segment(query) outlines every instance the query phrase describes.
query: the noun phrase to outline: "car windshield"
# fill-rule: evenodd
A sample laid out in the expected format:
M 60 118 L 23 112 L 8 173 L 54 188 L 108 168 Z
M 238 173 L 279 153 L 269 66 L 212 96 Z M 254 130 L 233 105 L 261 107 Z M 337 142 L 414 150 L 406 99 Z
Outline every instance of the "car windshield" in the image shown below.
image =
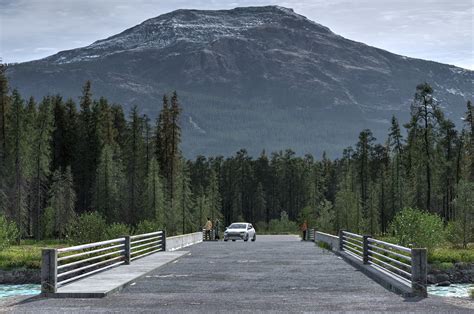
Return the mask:
M 244 229 L 246 228 L 246 224 L 234 224 L 236 223 L 232 224 L 229 227 L 229 229 Z

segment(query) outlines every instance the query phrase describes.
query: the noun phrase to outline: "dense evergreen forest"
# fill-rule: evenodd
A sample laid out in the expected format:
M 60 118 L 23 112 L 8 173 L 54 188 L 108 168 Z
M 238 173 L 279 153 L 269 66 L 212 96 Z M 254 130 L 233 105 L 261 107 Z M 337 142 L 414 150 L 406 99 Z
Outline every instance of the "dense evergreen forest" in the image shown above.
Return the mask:
M 426 83 L 415 86 L 410 119 L 403 125 L 393 116 L 386 139 L 375 139 L 370 130 L 362 130 L 355 145 L 344 150 L 340 158 L 331 161 L 324 154 L 320 160 L 310 155 L 298 156 L 291 150 L 269 153 L 264 151 L 257 157 L 249 156 L 244 148 L 231 157 L 211 157 L 199 156 L 194 160 L 185 160 L 180 151 L 181 130 L 179 121 L 183 108 L 175 92 L 156 101 L 161 110 L 156 120 L 140 113 L 136 106 L 126 114 L 120 105 L 110 103 L 104 98 L 94 99 L 91 82 L 86 82 L 78 102 L 54 94 L 38 101 L 32 98 L 26 99 L 16 90 L 9 91 L 4 65 L 0 72 L 0 213 L 17 226 L 20 238 L 68 238 L 71 227 L 85 215 L 102 218 L 107 225 L 127 225 L 133 229 L 144 223 L 166 229 L 169 234 L 192 232 L 199 230 L 207 217 L 222 219 L 226 225 L 239 219 L 255 223 L 258 232 L 269 229 L 273 222 L 285 219 L 298 223 L 306 219 L 310 225 L 326 231 L 335 232 L 340 229 L 379 234 L 387 233 L 393 217 L 405 207 L 415 208 L 439 215 L 445 223 L 458 222 L 461 228 L 472 235 L 474 213 L 470 204 L 474 188 L 474 125 L 472 103 L 468 102 L 462 125 L 456 128 L 454 122 L 445 118 L 432 88 Z M 319 145 L 316 137 L 313 145 Z

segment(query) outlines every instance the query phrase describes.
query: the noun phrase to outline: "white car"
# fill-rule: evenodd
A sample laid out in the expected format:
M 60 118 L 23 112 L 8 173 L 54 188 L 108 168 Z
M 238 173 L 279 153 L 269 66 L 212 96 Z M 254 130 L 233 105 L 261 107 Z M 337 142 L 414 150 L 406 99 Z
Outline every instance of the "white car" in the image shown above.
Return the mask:
M 228 227 L 226 229 L 224 233 L 224 241 L 228 241 L 229 239 L 233 241 L 239 240 L 241 239 L 247 242 L 250 238 L 252 242 L 256 240 L 256 232 L 251 223 L 240 222 L 238 223 L 233 223 Z

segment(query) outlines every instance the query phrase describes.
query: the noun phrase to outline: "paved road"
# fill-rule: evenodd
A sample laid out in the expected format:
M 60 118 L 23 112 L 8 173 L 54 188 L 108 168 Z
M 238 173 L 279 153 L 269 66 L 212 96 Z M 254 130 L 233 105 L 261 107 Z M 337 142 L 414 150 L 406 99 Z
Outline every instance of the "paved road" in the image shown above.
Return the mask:
M 212 312 L 217 311 L 246 312 L 263 311 L 286 312 L 321 311 L 352 311 L 449 312 L 469 312 L 469 302 L 457 304 L 449 303 L 446 299 L 433 297 L 421 300 L 403 298 L 385 289 L 345 262 L 331 253 L 323 250 L 308 242 L 301 242 L 296 236 L 260 236 L 255 243 L 249 242 L 207 242 L 186 248 L 190 253 L 172 263 L 157 269 L 120 293 L 101 299 L 38 299 L 20 304 L 11 309 L 17 312 L 45 313 L 68 312 L 119 312 L 123 313 L 138 312 Z

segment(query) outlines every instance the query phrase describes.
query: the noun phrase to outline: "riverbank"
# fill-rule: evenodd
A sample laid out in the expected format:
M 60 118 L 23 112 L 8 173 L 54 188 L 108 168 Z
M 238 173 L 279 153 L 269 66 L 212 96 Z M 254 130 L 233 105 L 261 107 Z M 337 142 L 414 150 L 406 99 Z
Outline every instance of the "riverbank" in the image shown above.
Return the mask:
M 436 284 L 442 286 L 448 286 L 451 284 L 474 284 L 474 263 L 456 262 L 458 263 L 446 263 L 428 264 L 428 274 L 427 278 L 428 284 Z

